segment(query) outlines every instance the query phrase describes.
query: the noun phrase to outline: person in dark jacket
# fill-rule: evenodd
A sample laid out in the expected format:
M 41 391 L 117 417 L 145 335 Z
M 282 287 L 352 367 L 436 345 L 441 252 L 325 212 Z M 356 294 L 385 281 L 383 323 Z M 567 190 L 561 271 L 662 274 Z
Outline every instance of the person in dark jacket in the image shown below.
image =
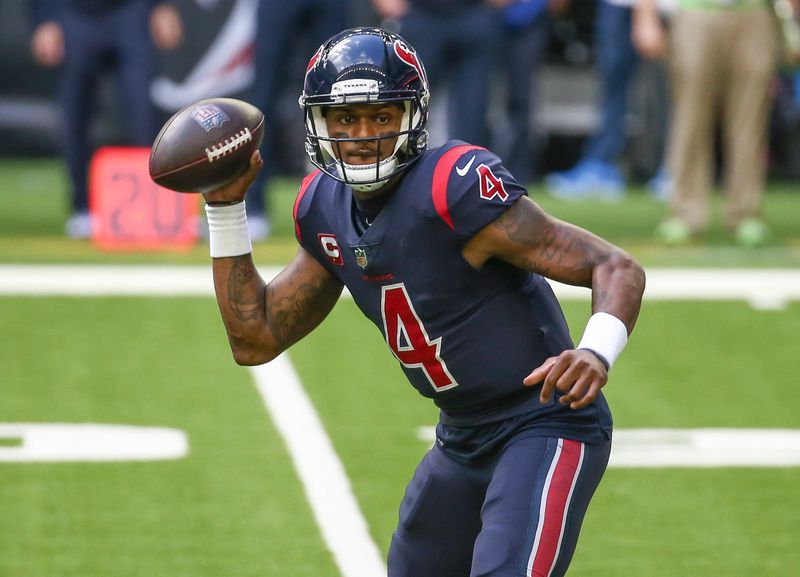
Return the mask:
M 35 61 L 42 66 L 58 68 L 60 73 L 58 95 L 61 111 L 61 147 L 71 183 L 71 214 L 64 229 L 69 238 L 85 238 L 92 234 L 88 203 L 88 167 L 92 152 L 89 127 L 94 110 L 97 84 L 102 75 L 112 71 L 118 79 L 122 113 L 128 129 L 128 144 L 135 146 L 150 146 L 160 127 L 159 115 L 150 97 L 150 86 L 157 69 L 157 49 L 172 49 L 181 42 L 183 33 L 179 13 L 172 4 L 158 0 L 32 0 L 30 7 L 33 26 L 31 48 Z
M 293 123 L 298 131 L 302 125 L 302 115 L 296 105 L 289 110 L 282 108 L 285 94 L 297 75 L 292 74 L 292 51 L 318 46 L 328 37 L 347 26 L 351 0 L 259 0 L 256 19 L 256 31 L 254 51 L 255 74 L 252 87 L 246 99 L 261 109 L 270 123 L 276 123 L 278 117 L 287 124 Z M 271 224 L 266 193 L 269 181 L 274 175 L 277 163 L 272 161 L 278 154 L 278 147 L 285 143 L 275 138 L 263 138 L 260 155 L 269 162 L 248 191 L 248 223 L 252 240 L 263 240 L 271 234 Z M 303 81 L 300 74 L 298 81 Z
M 482 146 L 490 146 L 491 135 L 487 122 L 492 74 L 496 66 L 502 27 L 503 9 L 511 4 L 514 0 L 372 0 L 378 15 L 388 22 L 414 46 L 425 62 L 434 91 L 446 83 L 448 104 L 446 139 L 458 139 Z

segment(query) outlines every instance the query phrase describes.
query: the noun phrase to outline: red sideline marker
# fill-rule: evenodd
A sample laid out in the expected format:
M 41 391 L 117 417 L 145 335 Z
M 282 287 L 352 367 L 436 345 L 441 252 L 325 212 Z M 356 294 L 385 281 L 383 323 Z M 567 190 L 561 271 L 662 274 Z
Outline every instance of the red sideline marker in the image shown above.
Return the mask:
M 152 181 L 149 174 L 150 147 L 104 147 L 97 150 L 92 159 L 89 176 L 89 200 L 92 219 L 92 242 L 100 249 L 110 251 L 188 251 L 198 242 L 199 195 L 179 194 L 159 186 Z

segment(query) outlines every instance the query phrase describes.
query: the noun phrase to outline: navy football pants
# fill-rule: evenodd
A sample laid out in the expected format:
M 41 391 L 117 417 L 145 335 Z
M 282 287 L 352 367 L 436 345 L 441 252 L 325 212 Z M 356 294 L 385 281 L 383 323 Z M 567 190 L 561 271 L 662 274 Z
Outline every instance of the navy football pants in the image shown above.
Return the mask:
M 604 473 L 610 452 L 611 441 L 596 445 L 558 438 L 523 436 L 512 440 L 495 460 L 483 466 L 463 465 L 450 458 L 438 447 L 432 448 L 421 461 L 408 487 L 400 508 L 400 522 L 393 536 L 388 558 L 388 577 L 557 577 L 565 574 L 575 549 L 582 521 L 590 500 Z

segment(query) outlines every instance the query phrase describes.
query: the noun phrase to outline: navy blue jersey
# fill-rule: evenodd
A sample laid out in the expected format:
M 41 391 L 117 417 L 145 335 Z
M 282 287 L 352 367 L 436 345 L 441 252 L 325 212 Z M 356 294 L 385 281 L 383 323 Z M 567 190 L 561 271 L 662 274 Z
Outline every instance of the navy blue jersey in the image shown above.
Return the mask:
M 318 171 L 305 178 L 294 208 L 297 238 L 303 247 L 348 288 L 360 310 L 377 326 L 410 382 L 422 395 L 431 398 L 441 410 L 441 421 L 453 431 L 522 416 L 528 427 L 578 440 L 597 441 L 602 431 L 610 432 L 610 417 L 603 397 L 585 409 L 571 410 L 553 400 L 543 406 L 538 400 L 539 387 L 524 387 L 521 381 L 547 358 L 573 346 L 561 308 L 545 279 L 496 259 L 489 260 L 481 270 L 474 270 L 461 256 L 465 243 L 527 193 L 503 167 L 498 157 L 484 149 L 455 141 L 428 151 L 406 173 L 369 227 L 360 225 L 351 188 Z

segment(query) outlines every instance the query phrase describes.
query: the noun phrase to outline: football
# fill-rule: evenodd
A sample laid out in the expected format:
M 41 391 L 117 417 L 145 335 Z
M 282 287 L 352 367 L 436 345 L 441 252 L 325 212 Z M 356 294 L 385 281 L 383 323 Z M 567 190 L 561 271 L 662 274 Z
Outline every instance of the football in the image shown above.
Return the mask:
M 258 108 L 246 102 L 230 98 L 212 98 L 199 101 L 180 110 L 167 121 L 158 134 L 152 146 L 149 163 L 149 170 L 152 180 L 159 185 L 174 191 L 200 193 L 211 191 L 232 181 L 247 169 L 251 155 L 260 146 L 264 130 L 264 115 Z

